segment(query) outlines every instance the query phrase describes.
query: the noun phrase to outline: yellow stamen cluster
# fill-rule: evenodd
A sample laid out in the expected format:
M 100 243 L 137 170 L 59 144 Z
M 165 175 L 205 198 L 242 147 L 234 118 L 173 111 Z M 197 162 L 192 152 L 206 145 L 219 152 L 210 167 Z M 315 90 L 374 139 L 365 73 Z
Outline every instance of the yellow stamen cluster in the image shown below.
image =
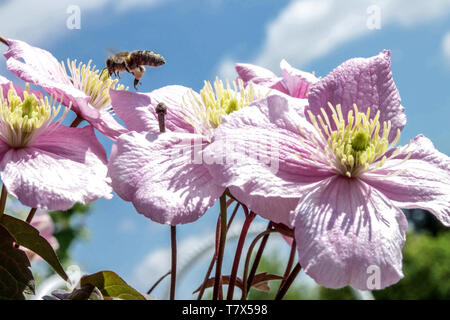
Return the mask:
M 90 96 L 90 104 L 98 110 L 103 110 L 111 108 L 111 102 L 109 92 L 110 89 L 119 90 L 124 90 L 124 85 L 118 85 L 118 79 L 114 80 L 110 78 L 107 70 L 105 68 L 101 73 L 95 66 L 91 66 L 92 61 L 90 60 L 87 65 L 80 62 L 78 65 L 76 60 L 72 61 L 68 59 L 67 64 L 70 74 L 68 76 L 73 85 L 85 93 L 85 94 Z M 64 64 L 62 62 L 62 67 L 65 73 L 67 74 Z
M 205 81 L 204 87 L 200 90 L 200 97 L 191 90 L 183 99 L 186 111 L 185 120 L 192 125 L 196 129 L 197 133 L 204 134 L 210 137 L 210 133 L 222 123 L 222 116 L 229 114 L 251 104 L 255 99 L 259 98 L 251 82 L 245 88 L 242 80 L 239 79 L 231 85 L 227 80 L 225 86 L 223 82 L 217 78 L 212 86 L 210 82 Z
M 328 105 L 331 111 L 331 120 L 323 108 L 321 108 L 321 115 L 314 116 L 311 111 L 307 111 L 310 120 L 318 134 L 318 139 L 312 134 L 307 133 L 300 127 L 303 136 L 314 144 L 314 147 L 323 151 L 316 161 L 326 162 L 333 168 L 340 173 L 349 177 L 353 177 L 357 176 L 363 172 L 376 169 L 384 165 L 387 159 L 385 154 L 389 147 L 397 144 L 400 138 L 400 130 L 398 129 L 394 141 L 390 144 L 388 139 L 391 128 L 390 120 L 382 123 L 382 133 L 380 133 L 381 125 L 379 119 L 380 115 L 379 110 L 372 119 L 370 107 L 365 113 L 360 112 L 355 104 L 344 118 L 340 104 L 335 107 L 329 103 Z M 396 156 L 400 151 L 399 147 L 390 157 Z
M 27 146 L 37 134 L 49 124 L 59 113 L 61 106 L 56 107 L 53 100 L 46 97 L 37 97 L 31 93 L 27 83 L 26 89 L 23 93 L 22 99 L 11 84 L 7 94 L 7 98 L 4 98 L 3 90 L 0 86 L 0 136 L 4 142 L 15 148 Z M 66 109 L 62 119 L 68 110 Z

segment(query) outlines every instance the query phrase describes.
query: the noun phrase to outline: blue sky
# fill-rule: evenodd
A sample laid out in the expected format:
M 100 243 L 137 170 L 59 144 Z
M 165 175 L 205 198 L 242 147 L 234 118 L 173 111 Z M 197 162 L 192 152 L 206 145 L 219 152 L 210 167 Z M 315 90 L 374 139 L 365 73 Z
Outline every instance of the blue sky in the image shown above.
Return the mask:
M 408 121 L 400 142 L 405 143 L 420 132 L 431 139 L 440 151 L 450 155 L 450 129 L 448 125 L 450 118 L 450 0 L 404 1 L 316 0 L 312 1 L 264 0 L 204 0 L 182 1 L 173 0 L 121 1 L 102 0 L 96 1 L 42 1 L 38 4 L 23 0 L 0 1 L 0 34 L 6 37 L 20 39 L 49 50 L 60 60 L 69 58 L 87 62 L 91 58 L 97 66 L 103 67 L 109 48 L 119 51 L 141 49 L 154 50 L 166 58 L 167 64 L 160 68 L 152 69 L 144 75 L 139 91 L 149 91 L 170 84 L 181 84 L 197 90 L 201 88 L 204 80 L 212 80 L 218 75 L 234 78 L 233 62 L 248 62 L 261 64 L 279 74 L 279 62 L 283 57 L 294 66 L 323 76 L 348 58 L 359 56 L 366 57 L 374 55 L 384 49 L 392 50 L 392 71 L 404 105 Z M 73 250 L 74 260 L 88 272 L 110 269 L 116 271 L 128 281 L 143 290 L 148 287 L 164 268 L 165 261 L 149 262 L 152 254 L 169 246 L 169 228 L 152 222 L 134 211 L 132 205 L 115 196 L 112 201 L 98 200 L 86 222 L 91 232 L 89 240 L 78 243 Z M 216 205 L 197 222 L 178 228 L 180 242 L 195 235 L 207 235 L 213 232 L 217 215 Z M 68 30 L 66 26 L 67 6 L 77 4 L 81 11 L 81 29 Z M 367 10 L 374 4 L 379 13 L 381 29 L 369 29 L 366 24 L 371 15 Z M 132 87 L 132 76 L 123 74 L 121 83 Z M 99 135 L 108 153 L 112 143 Z M 0 63 L 0 74 L 16 79 L 5 71 L 4 63 Z M 189 299 L 188 288 L 179 293 Z M 144 271 L 146 266 L 161 269 Z M 201 263 L 198 272 L 203 271 Z

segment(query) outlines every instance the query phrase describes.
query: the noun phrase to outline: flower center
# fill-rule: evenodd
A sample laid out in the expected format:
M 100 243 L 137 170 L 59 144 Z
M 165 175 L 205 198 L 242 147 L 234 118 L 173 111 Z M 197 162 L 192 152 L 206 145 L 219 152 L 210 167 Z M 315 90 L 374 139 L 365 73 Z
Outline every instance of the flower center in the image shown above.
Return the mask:
M 0 86 L 0 138 L 6 143 L 15 148 L 27 146 L 31 142 L 33 138 L 45 129 L 56 116 L 59 112 L 61 105 L 56 108 L 53 103 L 53 99 L 50 100 L 46 97 L 37 98 L 34 94 L 30 93 L 30 87 L 26 84 L 26 89 L 23 93 L 23 99 L 18 95 L 12 84 L 9 88 L 6 99 L 3 94 L 3 90 Z M 66 109 L 62 119 L 68 110 Z
M 370 136 L 367 131 L 361 130 L 354 134 L 353 138 L 351 140 L 351 145 L 354 152 L 362 151 L 366 150 L 370 143 Z
M 109 92 L 110 89 L 119 90 L 124 90 L 124 85 L 117 85 L 119 79 L 111 79 L 106 69 L 101 72 L 94 66 L 91 66 L 92 61 L 90 60 L 87 65 L 80 63 L 77 64 L 77 60 L 71 61 L 68 58 L 67 63 L 70 75 L 66 72 L 65 65 L 61 63 L 64 71 L 74 86 L 85 93 L 85 94 L 90 96 L 90 104 L 99 111 L 104 110 L 109 110 L 111 107 L 111 102 Z
M 391 127 L 390 121 L 382 123 L 383 127 L 382 135 L 380 132 L 381 125 L 379 119 L 380 115 L 379 110 L 372 119 L 370 116 L 370 108 L 368 108 L 366 113 L 360 112 L 355 104 L 353 110 L 349 110 L 345 118 L 339 105 L 334 107 L 329 103 L 328 105 L 331 111 L 331 121 L 323 108 L 321 108 L 322 115 L 315 116 L 308 110 L 308 115 L 320 138 L 318 141 L 313 134 L 308 134 L 301 128 L 302 135 L 314 145 L 303 143 L 313 157 L 316 164 L 320 163 L 329 165 L 341 174 L 350 177 L 355 177 L 366 171 L 377 169 L 383 165 L 387 159 L 385 154 L 389 147 L 397 144 L 400 138 L 400 131 L 398 128 L 396 137 L 390 145 L 388 138 Z M 397 150 L 390 157 L 397 155 L 399 150 Z M 318 156 L 313 156 L 318 154 L 317 149 L 321 151 Z M 313 148 L 316 149 L 314 153 Z
M 217 78 L 212 86 L 210 82 L 205 81 L 205 86 L 201 89 L 199 98 L 191 89 L 183 98 L 183 107 L 185 111 L 184 117 L 186 121 L 194 127 L 197 133 L 202 134 L 210 138 L 214 129 L 218 127 L 222 121 L 222 116 L 227 115 L 248 105 L 259 97 L 255 92 L 253 85 L 250 81 L 245 89 L 243 82 L 240 78 L 230 86 L 230 82 L 226 81 L 226 87 L 223 82 Z

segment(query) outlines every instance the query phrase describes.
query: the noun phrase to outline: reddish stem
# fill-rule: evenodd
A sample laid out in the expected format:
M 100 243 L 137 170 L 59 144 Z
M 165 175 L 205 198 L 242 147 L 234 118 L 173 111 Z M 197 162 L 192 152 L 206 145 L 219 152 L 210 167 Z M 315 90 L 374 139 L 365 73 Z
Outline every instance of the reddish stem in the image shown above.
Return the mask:
M 170 300 L 174 300 L 175 298 L 176 279 L 177 257 L 177 253 L 176 232 L 176 226 L 171 226 L 171 254 L 172 252 L 171 259 L 171 279 L 170 296 Z
M 237 277 L 237 273 L 241 255 L 247 234 L 250 226 L 256 215 L 251 210 L 250 213 L 247 215 L 242 228 L 237 246 L 231 273 L 228 287 L 227 300 L 232 300 L 234 291 L 235 283 Z
M 26 221 L 29 225 L 30 224 L 37 210 L 37 208 L 31 208 L 31 209 L 26 219 Z
M 277 293 L 278 294 L 285 283 L 290 273 L 294 262 L 296 250 L 296 245 L 295 238 L 292 243 L 291 248 L 290 254 L 287 266 L 286 267 L 284 275 Z
M 250 289 L 252 287 L 247 285 L 247 275 L 249 263 L 253 249 L 256 244 L 260 238 L 264 237 L 269 234 L 276 231 L 272 229 L 273 230 L 267 230 L 257 235 L 252 242 L 249 247 L 247 254 L 246 260 L 244 265 L 243 284 L 242 295 L 241 299 L 244 300 L 246 299 L 248 292 Z
M 6 204 L 7 196 L 7 191 L 5 186 L 3 185 L 2 187 L 0 199 L 0 221 L 2 217 L 3 216 Z
M 70 127 L 74 128 L 78 126 L 84 119 L 81 116 L 77 115 L 77 116 L 71 124 Z
M 262 239 L 259 247 L 252 265 L 252 267 L 248 276 L 247 285 L 248 288 L 251 288 L 252 283 L 255 275 L 264 250 L 269 237 L 270 233 L 267 233 Z M 266 231 L 272 230 L 272 223 L 270 222 L 269 221 Z
M 211 260 L 207 271 L 205 275 L 204 280 L 200 289 L 199 294 L 197 298 L 197 300 L 201 300 L 203 295 L 206 288 L 206 284 L 209 278 L 212 271 L 212 269 L 216 260 L 216 257 L 217 251 L 216 251 Z M 241 203 L 237 203 L 229 220 L 227 226 L 227 232 L 230 227 L 231 223 L 232 223 Z M 219 228 L 220 230 L 220 216 L 218 219 L 216 230 L 216 236 L 218 233 Z M 227 204 L 231 204 L 230 199 L 227 203 Z
M 282 287 L 281 287 L 274 300 L 282 300 L 285 295 L 295 279 L 300 271 L 301 271 L 301 265 L 297 263 L 297 264 L 292 271 L 289 276 L 286 280 Z
M 218 290 L 222 290 L 221 282 L 222 272 L 222 264 L 223 258 L 226 239 L 227 225 L 227 215 L 226 196 L 224 192 L 220 198 L 220 231 L 217 257 L 215 279 L 213 293 L 213 300 L 217 300 L 220 294 Z
M 148 291 L 148 292 L 146 293 L 150 295 L 153 290 L 158 286 L 160 282 L 166 278 L 167 276 L 171 274 L 171 270 L 169 271 L 158 279 L 154 284 Z

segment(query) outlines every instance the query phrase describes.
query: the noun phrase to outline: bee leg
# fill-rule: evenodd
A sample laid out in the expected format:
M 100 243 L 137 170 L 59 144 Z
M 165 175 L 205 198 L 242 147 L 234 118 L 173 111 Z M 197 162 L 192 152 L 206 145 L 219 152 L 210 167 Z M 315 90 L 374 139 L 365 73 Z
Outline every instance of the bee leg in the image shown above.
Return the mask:
M 127 62 L 125 61 L 123 66 L 124 66 L 126 70 L 128 73 L 132 73 L 132 72 L 129 67 Z
M 137 88 L 137 84 L 138 85 L 140 80 L 136 78 L 134 80 L 134 87 L 137 91 L 138 90 Z

